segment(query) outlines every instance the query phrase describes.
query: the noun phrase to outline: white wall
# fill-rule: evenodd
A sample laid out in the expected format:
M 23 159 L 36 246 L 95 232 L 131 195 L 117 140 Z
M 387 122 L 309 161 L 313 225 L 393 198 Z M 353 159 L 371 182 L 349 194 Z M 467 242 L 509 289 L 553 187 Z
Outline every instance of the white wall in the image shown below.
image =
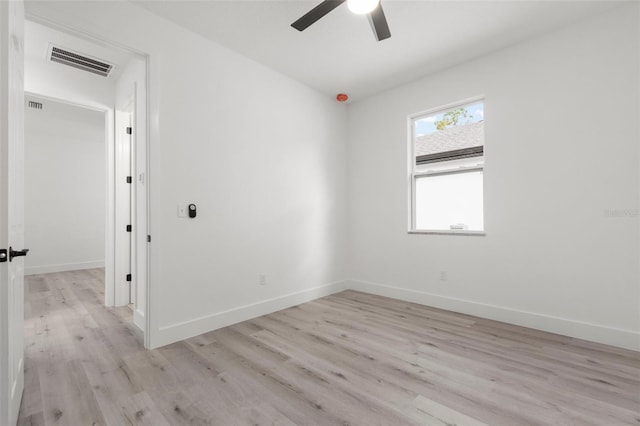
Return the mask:
M 81 52 L 111 61 L 114 54 L 107 49 L 97 44 L 71 36 L 33 21 L 25 21 L 25 91 L 57 99 L 62 99 L 79 104 L 104 109 L 112 108 L 115 100 L 115 79 L 113 75 L 108 78 L 49 61 L 46 56 L 49 43 Z M 124 61 L 127 55 L 118 53 L 120 59 Z M 116 68 L 113 73 L 118 74 L 120 70 Z
M 150 55 L 150 170 L 150 266 L 149 345 L 154 347 L 338 290 L 345 275 L 346 241 L 346 123 L 343 105 L 284 76 L 125 2 L 28 3 L 29 12 L 131 47 Z M 177 218 L 177 203 L 197 203 L 198 217 L 193 219 Z M 268 285 L 258 285 L 258 274 L 267 274 Z
M 25 244 L 30 250 L 29 255 L 25 260 L 25 272 L 29 274 L 100 267 L 104 266 L 105 214 L 105 114 L 101 112 L 35 97 L 27 97 L 26 101 L 32 100 L 43 103 L 43 110 L 25 108 Z
M 346 123 L 344 107 L 294 81 L 131 5 L 123 2 L 29 2 L 27 11 L 149 54 L 150 122 L 150 311 L 149 346 L 154 347 L 344 288 L 343 277 L 353 277 L 347 286 L 614 344 L 638 348 L 638 217 L 613 217 L 605 211 L 638 207 L 638 15 L 635 4 L 534 41 L 528 42 L 351 105 Z M 486 237 L 407 235 L 406 115 L 481 94 L 486 95 Z M 177 203 L 197 203 L 197 219 L 177 218 Z M 258 286 L 260 273 L 267 274 L 268 285 Z M 448 271 L 448 282 L 439 282 L 439 271 Z
M 637 4 L 629 4 L 594 19 L 444 71 L 349 106 L 349 164 L 351 283 L 355 288 L 564 334 L 640 349 L 638 183 L 639 161 L 639 41 Z M 485 236 L 408 235 L 407 115 L 479 95 L 486 95 Z M 448 281 L 440 281 L 440 271 L 447 271 Z
M 92 74 L 73 69 L 69 72 L 64 65 L 47 62 L 43 60 L 31 58 L 25 58 L 25 91 L 57 99 L 64 99 L 78 104 L 101 108 L 113 107 L 115 89 L 113 82 Z

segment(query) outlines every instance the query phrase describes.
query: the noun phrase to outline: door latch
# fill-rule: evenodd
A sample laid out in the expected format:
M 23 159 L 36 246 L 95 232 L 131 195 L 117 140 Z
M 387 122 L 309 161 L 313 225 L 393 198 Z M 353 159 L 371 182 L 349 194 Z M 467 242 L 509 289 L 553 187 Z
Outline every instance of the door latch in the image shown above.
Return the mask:
M 29 251 L 29 249 L 17 250 L 13 250 L 11 246 L 9 249 L 9 262 L 11 262 L 12 261 L 14 257 L 26 256 Z

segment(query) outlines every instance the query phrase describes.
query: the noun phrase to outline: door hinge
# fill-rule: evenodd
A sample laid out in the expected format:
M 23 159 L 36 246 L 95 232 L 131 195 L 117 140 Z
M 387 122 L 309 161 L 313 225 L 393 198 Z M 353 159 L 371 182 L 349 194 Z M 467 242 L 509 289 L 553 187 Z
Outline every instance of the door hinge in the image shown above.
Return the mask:
M 126 232 L 132 232 L 132 225 L 126 225 Z
M 132 134 L 132 127 L 127 127 L 126 129 L 126 133 L 130 135 Z
M 127 176 L 126 179 L 126 183 L 131 184 L 132 182 L 132 176 Z
M 151 242 L 151 235 L 147 235 L 147 242 Z
M 0 249 L 0 263 L 8 261 L 7 260 L 7 249 Z
M 132 280 L 132 276 L 131 274 L 127 274 L 126 276 L 126 280 L 127 282 L 131 282 Z

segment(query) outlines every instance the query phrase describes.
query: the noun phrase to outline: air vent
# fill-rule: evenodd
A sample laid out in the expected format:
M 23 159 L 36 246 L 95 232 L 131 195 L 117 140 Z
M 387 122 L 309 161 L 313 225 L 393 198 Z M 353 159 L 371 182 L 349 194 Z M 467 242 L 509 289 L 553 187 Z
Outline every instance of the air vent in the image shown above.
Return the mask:
M 28 102 L 28 107 L 31 108 L 41 110 L 43 109 L 43 104 L 39 102 L 31 101 Z
M 108 77 L 110 73 L 113 69 L 115 65 L 75 52 L 74 52 L 51 45 L 49 51 L 48 57 L 50 61 L 70 66 L 82 70 L 106 77 Z

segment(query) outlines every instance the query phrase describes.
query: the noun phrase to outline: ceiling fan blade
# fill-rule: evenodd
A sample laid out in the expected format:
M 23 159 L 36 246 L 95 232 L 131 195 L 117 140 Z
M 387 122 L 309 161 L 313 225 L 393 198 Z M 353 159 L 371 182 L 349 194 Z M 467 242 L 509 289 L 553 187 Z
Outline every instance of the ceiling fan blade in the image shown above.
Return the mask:
M 325 0 L 310 11 L 292 24 L 290 25 L 294 28 L 300 31 L 302 31 L 323 17 L 334 9 L 342 4 L 346 0 Z
M 369 21 L 377 41 L 381 41 L 390 37 L 391 36 L 387 21 L 383 10 L 381 1 L 376 8 L 369 14 Z

